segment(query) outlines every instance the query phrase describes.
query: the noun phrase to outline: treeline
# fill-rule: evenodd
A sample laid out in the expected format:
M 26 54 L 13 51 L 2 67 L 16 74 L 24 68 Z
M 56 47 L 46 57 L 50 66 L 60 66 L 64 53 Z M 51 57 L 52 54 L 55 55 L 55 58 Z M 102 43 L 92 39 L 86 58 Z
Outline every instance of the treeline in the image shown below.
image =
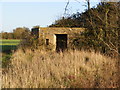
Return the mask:
M 120 53 L 119 43 L 120 33 L 120 2 L 100 2 L 97 6 L 96 8 L 91 8 L 82 13 L 77 12 L 76 14 L 72 14 L 71 16 L 67 17 L 62 17 L 61 19 L 54 21 L 56 22 L 48 27 L 81 27 L 86 28 L 85 32 L 81 33 L 83 34 L 74 35 L 76 36 L 73 41 L 72 44 L 75 48 L 82 49 L 95 49 L 93 50 L 98 51 L 103 53 L 107 53 L 109 55 L 118 55 L 118 53 Z
M 0 38 L 3 39 L 23 39 L 28 35 L 29 35 L 30 32 L 29 28 L 23 27 L 19 27 L 15 29 L 14 28 L 13 32 L 3 32 L 3 30 L 0 34 L 1 37 Z

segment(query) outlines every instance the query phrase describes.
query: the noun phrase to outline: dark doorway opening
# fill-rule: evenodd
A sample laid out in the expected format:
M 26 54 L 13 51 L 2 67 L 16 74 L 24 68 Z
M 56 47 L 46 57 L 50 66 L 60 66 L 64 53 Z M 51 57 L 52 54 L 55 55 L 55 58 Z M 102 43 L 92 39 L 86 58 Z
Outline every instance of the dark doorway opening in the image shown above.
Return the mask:
M 67 34 L 56 34 L 56 51 L 62 51 L 66 49 L 67 49 Z
M 46 39 L 46 45 L 49 45 L 49 39 Z

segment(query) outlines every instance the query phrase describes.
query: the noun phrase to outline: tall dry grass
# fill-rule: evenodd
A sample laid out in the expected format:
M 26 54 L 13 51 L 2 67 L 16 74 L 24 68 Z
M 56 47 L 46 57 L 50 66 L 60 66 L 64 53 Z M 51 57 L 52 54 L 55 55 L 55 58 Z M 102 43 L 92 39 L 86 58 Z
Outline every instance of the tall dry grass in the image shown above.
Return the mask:
M 8 70 L 8 72 L 2 74 L 2 88 L 68 88 L 72 87 L 77 88 L 113 88 L 118 87 L 118 80 L 117 71 L 116 60 L 104 56 L 98 53 L 81 51 L 73 50 L 75 51 L 70 50 L 62 53 L 63 52 L 58 53 L 54 52 L 48 52 L 36 50 L 37 51 L 26 50 L 24 53 L 22 50 L 18 50 L 12 57 L 11 62 L 11 66 Z

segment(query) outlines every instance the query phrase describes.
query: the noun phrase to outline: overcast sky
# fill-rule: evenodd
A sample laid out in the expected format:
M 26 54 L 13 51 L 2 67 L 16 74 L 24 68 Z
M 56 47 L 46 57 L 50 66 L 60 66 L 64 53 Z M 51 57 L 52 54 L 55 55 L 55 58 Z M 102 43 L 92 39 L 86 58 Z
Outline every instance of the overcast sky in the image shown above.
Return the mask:
M 5 1 L 0 2 L 0 25 L 2 25 L 2 29 L 1 27 L 0 30 L 10 32 L 14 29 L 18 27 L 27 27 L 31 29 L 33 26 L 40 25 L 42 27 L 46 27 L 51 24 L 56 20 L 63 16 L 65 5 L 66 7 L 66 0 L 61 0 L 63 1 L 56 0 L 56 3 L 55 0 L 49 0 L 49 3 L 48 0 L 34 0 L 34 3 L 33 0 L 23 0 L 22 2 L 19 0 L 17 0 L 17 2 L 14 0 L 9 0 L 9 3 L 8 0 L 3 0 Z M 77 11 L 82 12 L 86 9 L 85 4 L 85 2 L 79 0 L 75 1 L 73 1 L 71 0 L 69 5 L 68 8 L 68 13 L 71 14 L 77 12 Z M 96 6 L 97 3 L 98 5 L 98 2 L 91 1 L 91 7 Z M 76 2 L 79 1 L 81 2 Z

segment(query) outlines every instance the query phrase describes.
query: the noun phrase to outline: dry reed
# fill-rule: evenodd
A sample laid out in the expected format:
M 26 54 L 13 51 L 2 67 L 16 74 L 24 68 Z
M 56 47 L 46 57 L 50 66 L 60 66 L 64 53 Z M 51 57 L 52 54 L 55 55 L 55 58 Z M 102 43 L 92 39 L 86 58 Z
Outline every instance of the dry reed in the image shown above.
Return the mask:
M 2 74 L 2 88 L 68 88 L 72 87 L 77 88 L 114 88 L 118 87 L 117 68 L 116 64 L 116 60 L 104 56 L 99 53 L 89 52 L 81 51 L 73 50 L 75 51 L 70 50 L 65 52 L 55 53 L 57 52 L 48 52 L 36 50 L 37 51 L 26 50 L 24 53 L 22 50 L 18 50 L 12 57 L 11 62 L 11 66 L 6 73 Z

